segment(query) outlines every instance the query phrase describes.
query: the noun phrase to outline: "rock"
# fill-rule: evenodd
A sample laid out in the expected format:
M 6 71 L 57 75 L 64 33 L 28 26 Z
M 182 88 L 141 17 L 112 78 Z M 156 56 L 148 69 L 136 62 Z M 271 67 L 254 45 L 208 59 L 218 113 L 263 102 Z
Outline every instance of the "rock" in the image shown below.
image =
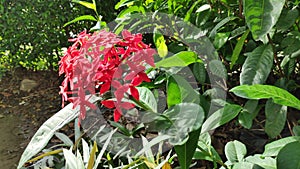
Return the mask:
M 36 81 L 28 79 L 24 79 L 21 81 L 20 90 L 23 91 L 30 92 L 32 89 L 38 86 L 38 83 Z

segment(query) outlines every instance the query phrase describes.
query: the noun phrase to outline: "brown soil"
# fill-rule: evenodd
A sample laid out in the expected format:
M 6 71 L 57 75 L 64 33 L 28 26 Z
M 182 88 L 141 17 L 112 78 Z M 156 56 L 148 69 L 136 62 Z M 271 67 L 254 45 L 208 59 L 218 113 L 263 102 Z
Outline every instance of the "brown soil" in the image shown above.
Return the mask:
M 58 93 L 59 79 L 57 72 L 45 71 L 37 71 L 39 72 L 30 71 L 19 68 L 13 71 L 5 73 L 0 82 L 0 155 L 0 163 L 1 169 L 9 169 L 16 168 L 21 154 L 35 132 L 44 121 L 55 113 L 61 108 L 61 100 Z M 27 79 L 34 80 L 39 85 L 30 91 L 21 91 L 20 87 L 22 79 Z

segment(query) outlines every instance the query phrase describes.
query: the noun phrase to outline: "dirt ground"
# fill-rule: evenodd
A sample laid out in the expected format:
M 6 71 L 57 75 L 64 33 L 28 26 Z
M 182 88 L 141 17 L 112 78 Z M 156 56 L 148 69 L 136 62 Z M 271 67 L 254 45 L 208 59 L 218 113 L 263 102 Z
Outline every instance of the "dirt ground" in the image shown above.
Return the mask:
M 16 168 L 17 164 L 24 149 L 33 135 L 42 123 L 48 118 L 61 109 L 61 98 L 58 93 L 59 79 L 57 72 L 45 71 L 34 72 L 19 68 L 12 71 L 8 72 L 1 78 L 0 85 L 0 163 L 1 169 L 9 169 Z M 33 80 L 38 85 L 30 91 L 24 91 L 20 90 L 22 80 L 26 79 Z

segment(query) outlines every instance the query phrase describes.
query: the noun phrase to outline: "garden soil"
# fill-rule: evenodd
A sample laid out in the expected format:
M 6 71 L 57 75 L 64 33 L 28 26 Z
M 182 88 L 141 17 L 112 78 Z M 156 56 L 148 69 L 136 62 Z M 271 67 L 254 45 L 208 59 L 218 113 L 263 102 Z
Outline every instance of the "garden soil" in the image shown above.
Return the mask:
M 61 98 L 58 93 L 59 91 L 59 77 L 57 72 L 51 71 L 38 71 L 38 72 L 26 70 L 21 68 L 17 68 L 12 71 L 8 71 L 1 77 L 0 84 L 0 169 L 15 169 L 22 153 L 33 135 L 37 130 L 41 124 L 59 110 L 61 109 Z M 31 90 L 30 88 L 25 90 L 21 84 L 24 79 L 29 80 L 36 83 Z

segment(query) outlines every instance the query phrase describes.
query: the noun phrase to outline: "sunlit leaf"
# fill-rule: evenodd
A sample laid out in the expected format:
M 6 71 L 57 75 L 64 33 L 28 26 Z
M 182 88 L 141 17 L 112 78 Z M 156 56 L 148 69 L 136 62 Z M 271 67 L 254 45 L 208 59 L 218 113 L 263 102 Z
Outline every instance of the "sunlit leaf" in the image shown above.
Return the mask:
M 169 57 L 159 61 L 156 64 L 155 62 L 156 67 L 174 67 L 178 66 L 179 67 L 183 67 L 187 66 L 192 63 L 194 63 L 200 61 L 195 53 L 196 52 L 188 51 L 183 51 Z
M 270 45 L 262 45 L 264 46 L 260 46 L 254 50 L 250 53 L 247 54 L 247 58 L 242 67 L 242 71 L 240 75 L 240 81 L 241 85 L 248 84 L 248 85 L 255 84 L 263 84 L 266 80 L 270 72 L 273 65 L 273 53 L 272 46 Z
M 247 30 L 238 41 L 238 42 L 235 47 L 233 51 L 233 53 L 231 59 L 230 65 L 230 69 L 232 69 L 239 57 L 244 44 L 247 37 L 250 31 L 251 30 Z
M 275 103 L 286 106 L 289 106 L 297 109 L 300 110 L 300 100 L 298 99 L 287 91 L 283 89 L 274 86 L 268 85 L 263 85 L 258 84 L 254 85 L 244 85 L 235 87 L 229 91 L 240 97 L 250 99 L 267 99 L 272 98 L 274 102 Z
M 63 27 L 64 27 L 71 24 L 79 21 L 86 20 L 97 21 L 97 20 L 94 16 L 90 15 L 82 15 L 84 16 L 80 16 L 76 18 L 71 21 L 68 22 L 63 25 Z
M 255 40 L 259 40 L 266 41 L 266 34 L 270 33 L 271 30 L 276 23 L 280 15 L 282 9 L 285 2 L 285 0 L 243 0 L 244 13 L 247 25 L 252 33 L 252 35 Z

